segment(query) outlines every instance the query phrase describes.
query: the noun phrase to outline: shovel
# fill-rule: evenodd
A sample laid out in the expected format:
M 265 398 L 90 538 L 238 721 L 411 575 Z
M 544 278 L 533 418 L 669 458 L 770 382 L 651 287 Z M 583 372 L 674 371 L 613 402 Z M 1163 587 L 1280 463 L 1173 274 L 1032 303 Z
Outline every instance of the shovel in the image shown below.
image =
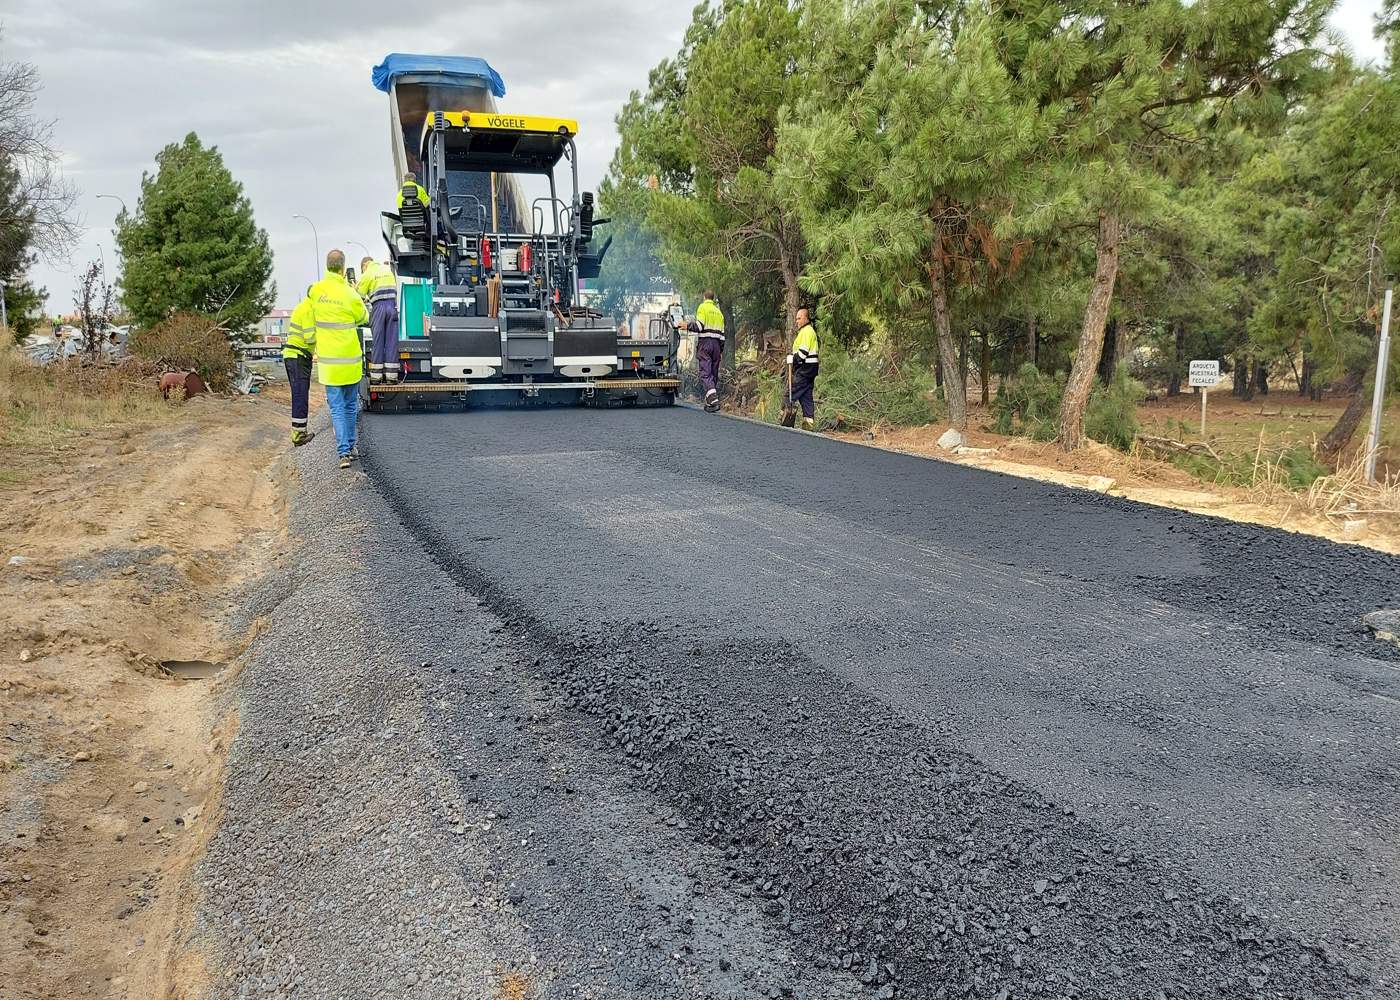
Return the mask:
M 788 428 L 794 427 L 796 422 L 797 408 L 792 401 L 793 364 L 790 359 L 787 364 L 787 401 L 781 416 L 781 426 Z

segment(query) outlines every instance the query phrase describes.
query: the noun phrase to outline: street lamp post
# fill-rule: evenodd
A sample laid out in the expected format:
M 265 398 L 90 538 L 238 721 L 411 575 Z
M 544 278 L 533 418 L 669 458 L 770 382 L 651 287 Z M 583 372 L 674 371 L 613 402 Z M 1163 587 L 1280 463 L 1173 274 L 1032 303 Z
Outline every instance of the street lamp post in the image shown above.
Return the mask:
M 94 199 L 106 199 L 115 200 L 120 203 L 122 214 L 129 214 L 125 200 L 119 196 L 108 194 L 96 194 Z M 99 254 L 102 259 L 103 276 L 105 282 L 105 256 L 102 251 L 102 245 L 98 243 Z
M 8 328 L 8 324 L 5 301 L 5 291 L 8 287 L 6 281 L 0 278 L 0 328 Z
M 372 257 L 372 255 L 366 246 L 358 241 L 351 240 L 347 240 L 345 244 L 349 245 L 359 247 L 366 257 Z
M 321 272 L 321 257 L 319 247 L 319 234 L 313 222 L 307 216 L 300 214 L 294 214 L 292 218 L 304 220 L 312 229 L 315 248 L 315 265 L 313 269 L 313 282 L 318 278 Z

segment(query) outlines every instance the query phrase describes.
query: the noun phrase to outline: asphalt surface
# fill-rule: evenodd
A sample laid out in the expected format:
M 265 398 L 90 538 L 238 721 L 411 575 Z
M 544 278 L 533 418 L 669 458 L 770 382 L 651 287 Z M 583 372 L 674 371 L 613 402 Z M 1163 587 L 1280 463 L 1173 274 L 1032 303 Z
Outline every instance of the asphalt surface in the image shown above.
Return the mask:
M 337 478 L 319 441 L 300 455 L 306 484 L 293 516 L 306 547 L 267 592 L 280 600 L 246 670 L 224 822 L 205 868 L 212 902 L 205 914 L 229 995 L 482 996 L 516 969 L 540 996 L 1289 998 L 1394 996 L 1400 984 L 1400 674 L 1393 651 L 1370 640 L 1359 616 L 1400 602 L 1400 561 L 1374 553 L 679 410 L 475 412 L 369 417 L 362 428 L 367 476 Z

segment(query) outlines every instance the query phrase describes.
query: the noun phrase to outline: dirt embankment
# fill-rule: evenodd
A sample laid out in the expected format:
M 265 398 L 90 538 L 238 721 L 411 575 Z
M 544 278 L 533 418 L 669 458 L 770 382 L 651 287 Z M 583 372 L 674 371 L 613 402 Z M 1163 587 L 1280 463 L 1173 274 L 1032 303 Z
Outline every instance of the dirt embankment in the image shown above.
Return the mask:
M 0 497 L 7 515 L 0 529 L 0 644 L 0 941 L 0 981 L 23 998 L 90 997 L 154 998 L 200 996 L 206 972 L 190 940 L 193 897 L 189 878 L 217 817 L 225 751 L 238 719 L 221 711 L 216 693 L 233 671 L 189 680 L 237 659 L 251 630 L 230 624 L 239 588 L 275 562 L 284 539 L 284 409 L 277 400 L 200 398 L 154 428 L 95 430 L 53 448 L 10 447 Z

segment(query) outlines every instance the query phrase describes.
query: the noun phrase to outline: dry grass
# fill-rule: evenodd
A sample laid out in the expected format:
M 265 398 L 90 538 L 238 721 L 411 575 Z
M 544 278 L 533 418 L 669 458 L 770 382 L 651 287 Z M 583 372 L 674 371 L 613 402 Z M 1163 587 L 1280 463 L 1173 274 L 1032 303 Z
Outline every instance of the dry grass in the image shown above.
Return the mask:
M 1390 474 L 1372 483 L 1365 478 L 1365 450 L 1358 450 L 1356 454 L 1332 473 L 1318 477 L 1306 490 L 1295 490 L 1288 486 L 1286 476 L 1266 460 L 1258 464 L 1253 492 L 1260 499 L 1297 506 L 1301 509 L 1328 519 L 1335 524 L 1360 519 L 1393 528 L 1400 528 L 1400 475 Z
M 142 362 L 126 362 L 119 365 L 85 364 L 76 359 L 40 367 L 14 346 L 8 331 L 0 328 L 0 449 L 5 455 L 0 467 L 13 473 L 13 463 L 23 451 L 60 449 L 71 436 L 116 427 L 144 426 L 167 419 L 174 412 L 157 391 L 155 370 Z

